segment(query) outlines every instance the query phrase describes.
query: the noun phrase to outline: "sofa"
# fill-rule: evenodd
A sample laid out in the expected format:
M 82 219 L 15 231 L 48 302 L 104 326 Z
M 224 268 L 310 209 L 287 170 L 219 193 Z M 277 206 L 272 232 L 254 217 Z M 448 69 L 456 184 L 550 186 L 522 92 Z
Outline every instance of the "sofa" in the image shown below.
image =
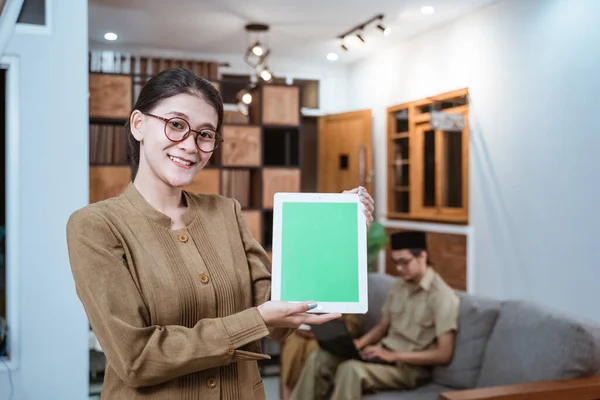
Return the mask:
M 364 395 L 364 400 L 473 400 L 482 399 L 585 400 L 600 399 L 600 324 L 593 324 L 526 301 L 499 301 L 458 291 L 461 302 L 455 352 L 450 365 L 433 367 L 431 383 L 417 389 L 408 391 L 381 391 L 377 393 Z M 381 274 L 369 274 L 369 311 L 361 318 L 361 331 L 366 332 L 379 321 L 385 296 L 395 281 L 394 277 Z

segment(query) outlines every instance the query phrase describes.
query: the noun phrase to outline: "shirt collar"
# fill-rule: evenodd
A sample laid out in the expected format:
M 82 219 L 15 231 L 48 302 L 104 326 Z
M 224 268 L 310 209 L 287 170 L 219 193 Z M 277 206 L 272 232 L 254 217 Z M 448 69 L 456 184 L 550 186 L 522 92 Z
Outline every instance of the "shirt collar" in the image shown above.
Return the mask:
M 151 220 L 164 227 L 170 229 L 171 225 L 171 218 L 156 209 L 148 203 L 132 182 L 130 182 L 124 192 L 125 197 L 132 203 L 135 208 Z M 186 191 L 182 191 L 187 206 L 183 215 L 183 219 L 186 226 L 190 224 L 195 217 L 197 208 L 194 203 L 190 195 Z
M 431 267 L 427 267 L 425 272 L 420 282 L 419 281 L 419 285 L 423 290 L 427 291 L 430 289 L 434 279 L 435 275 L 433 270 Z

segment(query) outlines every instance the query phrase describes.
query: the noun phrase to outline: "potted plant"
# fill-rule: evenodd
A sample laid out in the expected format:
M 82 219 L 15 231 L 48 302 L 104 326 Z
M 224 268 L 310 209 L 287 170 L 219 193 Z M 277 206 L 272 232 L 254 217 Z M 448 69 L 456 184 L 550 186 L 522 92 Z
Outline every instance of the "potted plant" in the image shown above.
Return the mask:
M 367 233 L 367 258 L 368 268 L 369 272 L 373 272 L 377 270 L 376 263 L 377 258 L 381 250 L 385 249 L 388 239 L 385 230 L 384 226 L 380 223 L 374 220 Z

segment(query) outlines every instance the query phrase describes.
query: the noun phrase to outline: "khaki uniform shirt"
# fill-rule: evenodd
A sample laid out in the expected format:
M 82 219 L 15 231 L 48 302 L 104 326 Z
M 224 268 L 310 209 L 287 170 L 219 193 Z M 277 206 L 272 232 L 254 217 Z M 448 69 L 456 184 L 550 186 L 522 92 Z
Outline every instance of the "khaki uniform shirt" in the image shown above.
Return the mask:
M 421 282 L 417 284 L 400 279 L 389 292 L 382 310 L 383 315 L 389 319 L 390 325 L 387 335 L 382 341 L 384 345 L 395 351 L 416 351 L 425 350 L 435 346 L 437 337 L 446 332 L 457 329 L 459 309 L 459 298 L 454 292 L 432 268 L 428 267 Z

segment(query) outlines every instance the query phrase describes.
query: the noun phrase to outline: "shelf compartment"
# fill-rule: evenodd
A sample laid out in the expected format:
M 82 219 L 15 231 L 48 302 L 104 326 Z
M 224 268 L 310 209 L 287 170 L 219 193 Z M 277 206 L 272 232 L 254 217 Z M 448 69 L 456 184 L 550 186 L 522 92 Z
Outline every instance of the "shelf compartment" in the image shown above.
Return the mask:
M 261 184 L 260 179 L 260 170 L 256 169 L 222 169 L 222 195 L 236 199 L 240 204 L 243 209 L 256 209 L 260 207 L 260 188 Z
M 123 124 L 103 123 L 93 123 L 89 125 L 89 161 L 91 165 L 128 165 L 127 148 L 127 136 L 128 132 Z
M 264 166 L 289 167 L 300 167 L 300 140 L 299 129 L 295 128 L 264 128 L 263 144 Z

